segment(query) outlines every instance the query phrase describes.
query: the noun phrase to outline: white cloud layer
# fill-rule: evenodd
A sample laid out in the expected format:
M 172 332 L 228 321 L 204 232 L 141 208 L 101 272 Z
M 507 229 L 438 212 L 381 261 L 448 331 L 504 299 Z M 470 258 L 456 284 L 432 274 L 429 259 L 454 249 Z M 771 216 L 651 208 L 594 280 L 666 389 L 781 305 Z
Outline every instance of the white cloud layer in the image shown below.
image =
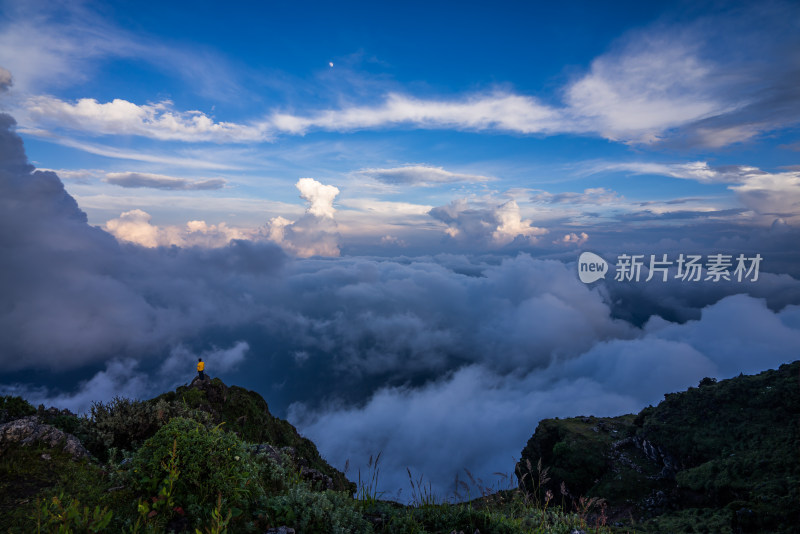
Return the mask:
M 661 399 L 661 395 L 694 386 L 704 377 L 726 378 L 776 367 L 797 357 L 794 347 L 800 345 L 800 306 L 791 306 L 775 315 L 760 300 L 741 295 L 727 298 L 703 310 L 701 319 L 680 324 L 654 319 L 636 339 L 617 339 L 598 343 L 581 355 L 566 357 L 555 356 L 548 368 L 502 375 L 479 363 L 464 367 L 446 377 L 419 388 L 393 387 L 379 389 L 364 406 L 331 407 L 309 412 L 301 405 L 292 406 L 291 417 L 308 437 L 323 445 L 322 452 L 339 467 L 349 460 L 352 469 L 364 469 L 367 457 L 382 452 L 380 490 L 394 496 L 399 488 L 408 488 L 405 467 L 424 475 L 439 496 L 452 495 L 454 475 L 466 469 L 488 481 L 495 482 L 492 473 L 509 473 L 540 418 L 586 415 L 615 415 L 634 412 Z

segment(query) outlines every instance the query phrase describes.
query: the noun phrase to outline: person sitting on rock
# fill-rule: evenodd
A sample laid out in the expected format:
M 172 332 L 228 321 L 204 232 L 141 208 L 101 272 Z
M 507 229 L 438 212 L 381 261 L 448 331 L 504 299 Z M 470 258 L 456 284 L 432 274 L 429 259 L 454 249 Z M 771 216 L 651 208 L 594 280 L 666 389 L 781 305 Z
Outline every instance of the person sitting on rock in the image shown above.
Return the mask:
M 203 358 L 198 358 L 198 362 L 197 366 L 198 376 L 200 380 L 205 380 L 204 367 L 204 363 L 202 359 Z

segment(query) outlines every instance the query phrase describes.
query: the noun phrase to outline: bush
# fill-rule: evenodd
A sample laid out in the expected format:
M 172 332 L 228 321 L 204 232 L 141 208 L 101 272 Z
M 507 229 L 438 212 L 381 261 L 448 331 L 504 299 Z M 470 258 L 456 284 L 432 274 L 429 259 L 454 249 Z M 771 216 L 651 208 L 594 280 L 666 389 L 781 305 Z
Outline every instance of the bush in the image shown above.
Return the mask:
M 32 405 L 22 398 L 18 396 L 0 396 L 0 424 L 12 420 L 35 414 L 36 410 Z
M 371 524 L 364 519 L 355 507 L 355 503 L 351 497 L 344 493 L 331 491 L 319 492 L 312 491 L 304 482 L 290 488 L 286 494 L 274 497 L 267 501 L 268 514 L 275 525 L 291 525 L 304 534 L 367 534 L 373 532 Z
M 207 414 L 193 410 L 181 402 L 151 401 L 138 401 L 120 397 L 116 397 L 108 403 L 94 402 L 91 407 L 92 429 L 96 437 L 91 443 L 97 443 L 90 452 L 105 461 L 107 457 L 106 449 L 111 447 L 123 450 L 133 450 L 145 440 L 149 438 L 173 417 L 184 417 L 204 421 L 208 420 Z
M 65 505 L 63 494 L 53 498 L 48 502 L 38 503 L 36 518 L 37 530 L 56 534 L 76 532 L 94 533 L 103 531 L 111 521 L 112 512 L 105 508 L 101 510 L 97 505 L 92 511 L 86 506 L 82 507 L 78 500 L 72 499 Z
M 258 479 L 260 468 L 253 460 L 244 443 L 236 436 L 217 427 L 209 429 L 196 421 L 184 418 L 173 418 L 142 445 L 132 458 L 133 484 L 136 490 L 150 496 L 155 496 L 161 491 L 169 472 L 170 463 L 176 463 L 178 476 L 172 482 L 170 493 L 175 503 L 183 507 L 196 520 L 201 519 L 208 507 L 213 505 L 221 493 L 225 509 L 234 509 L 235 516 L 253 500 L 263 495 Z

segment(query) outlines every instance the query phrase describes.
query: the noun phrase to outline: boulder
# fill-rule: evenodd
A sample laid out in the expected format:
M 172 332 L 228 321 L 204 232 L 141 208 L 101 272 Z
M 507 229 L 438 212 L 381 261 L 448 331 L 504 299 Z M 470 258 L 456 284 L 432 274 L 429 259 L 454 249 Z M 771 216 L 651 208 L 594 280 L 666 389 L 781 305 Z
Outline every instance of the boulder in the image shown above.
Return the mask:
M 59 448 L 77 459 L 89 456 L 88 452 L 76 437 L 50 425 L 41 423 L 37 416 L 28 416 L 0 425 L 0 451 L 4 451 L 10 444 L 17 443 L 23 446 L 33 446 L 42 444 L 51 449 Z

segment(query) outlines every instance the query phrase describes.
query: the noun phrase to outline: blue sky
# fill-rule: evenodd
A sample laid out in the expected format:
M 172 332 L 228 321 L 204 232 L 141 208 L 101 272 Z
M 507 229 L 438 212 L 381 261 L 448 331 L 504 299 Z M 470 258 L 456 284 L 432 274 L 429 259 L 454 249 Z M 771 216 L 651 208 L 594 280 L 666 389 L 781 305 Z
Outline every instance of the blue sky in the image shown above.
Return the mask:
M 770 368 L 795 359 L 800 341 L 800 10 L 794 2 L 438 3 L 242 3 L 42 2 L 0 2 L 0 391 L 79 411 L 116 395 L 147 399 L 192 379 L 195 358 L 203 355 L 209 374 L 262 393 L 275 414 L 291 419 L 336 466 L 359 466 L 383 450 L 383 489 L 392 495 L 407 482 L 406 467 L 424 474 L 442 494 L 464 467 L 486 480 L 507 471 L 542 417 L 632 413 L 708 376 L 723 378 Z M 586 250 L 612 261 L 621 254 L 762 255 L 758 281 L 624 281 L 609 276 L 588 285 L 578 281 L 576 260 Z
M 56 170 L 94 225 L 109 228 L 126 212 L 146 213 L 116 226 L 116 237 L 146 244 L 192 244 L 188 221 L 204 221 L 207 228 L 227 228 L 211 241 L 221 247 L 233 236 L 253 238 L 276 217 L 295 222 L 307 207 L 295 185 L 303 176 L 340 190 L 335 197 L 336 247 L 294 247 L 294 254 L 393 253 L 409 246 L 414 251 L 501 249 L 519 235 L 530 252 L 541 253 L 568 234 L 587 235 L 589 244 L 617 214 L 693 212 L 734 225 L 765 226 L 797 215 L 797 8 L 790 3 L 615 3 L 609 6 L 586 2 L 554 7 L 543 3 L 460 4 L 298 4 L 253 3 L 224 11 L 212 3 L 133 5 L 121 2 L 102 5 L 6 4 L 3 11 L 0 55 L 13 83 L 4 96 L 4 108 L 16 117 L 31 160 L 39 168 Z M 428 215 L 430 209 L 464 199 L 462 209 L 485 209 L 487 224 L 498 207 L 512 200 L 519 214 L 504 238 L 486 240 L 454 222 L 449 225 Z M 548 194 L 588 192 L 569 212 L 544 201 Z M 763 195 L 784 197 L 784 206 L 764 206 Z M 765 193 L 764 179 L 754 186 L 754 174 L 776 175 Z M 586 211 L 610 217 L 582 217 Z

